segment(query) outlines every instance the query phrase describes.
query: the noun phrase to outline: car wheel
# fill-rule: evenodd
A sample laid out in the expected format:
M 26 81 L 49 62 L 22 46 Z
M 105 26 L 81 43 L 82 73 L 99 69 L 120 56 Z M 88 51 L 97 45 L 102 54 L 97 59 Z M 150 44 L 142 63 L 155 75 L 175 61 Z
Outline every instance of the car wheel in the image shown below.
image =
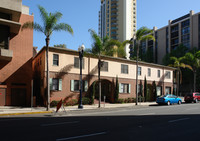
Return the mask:
M 198 99 L 195 99 L 195 103 L 198 103 Z
M 168 106 L 171 104 L 169 100 L 167 103 Z
M 181 105 L 181 101 L 179 99 L 178 104 Z

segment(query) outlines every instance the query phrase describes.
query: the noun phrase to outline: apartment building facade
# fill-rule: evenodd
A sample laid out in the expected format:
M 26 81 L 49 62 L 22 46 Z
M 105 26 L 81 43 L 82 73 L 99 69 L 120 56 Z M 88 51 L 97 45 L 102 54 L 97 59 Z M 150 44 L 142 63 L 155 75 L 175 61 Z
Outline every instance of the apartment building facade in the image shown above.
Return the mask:
M 137 22 L 136 13 L 136 4 L 137 4 L 136 0 L 101 0 L 101 8 L 99 12 L 99 35 L 100 35 L 102 39 L 107 36 L 111 38 L 112 39 L 118 40 L 121 42 L 125 41 L 126 40 L 130 40 L 133 36 L 136 31 Z M 129 48 L 128 44 L 125 48 L 126 56 L 127 59 L 129 59 Z
M 33 30 L 29 30 L 21 31 L 21 27 L 25 22 L 29 21 L 33 21 L 33 16 L 29 14 L 29 7 L 22 5 L 22 0 L 1 0 L 0 9 L 0 106 L 10 105 L 15 106 L 26 106 L 30 105 L 32 72 L 32 68 L 33 46 Z
M 78 99 L 79 95 L 79 82 L 80 78 L 79 57 L 78 51 L 60 48 L 50 47 L 49 50 L 49 64 L 51 97 L 51 101 L 55 100 Z M 114 93 L 115 89 L 116 76 L 118 77 L 119 87 L 119 98 L 136 98 L 136 62 L 130 60 L 124 59 L 105 56 L 101 56 L 101 60 L 104 61 L 103 66 L 101 69 L 102 96 L 106 96 L 106 100 L 109 102 L 113 102 Z M 173 89 L 173 74 L 174 68 L 153 64 L 143 62 L 139 62 L 139 82 L 138 87 L 144 85 L 145 76 L 148 84 L 152 84 L 154 80 L 157 87 L 157 96 L 159 96 L 168 93 L 172 93 Z M 93 55 L 87 55 L 89 54 L 83 56 L 83 71 L 82 69 L 83 77 L 83 95 L 86 95 L 91 92 L 92 86 L 95 82 L 96 89 L 98 89 L 98 58 Z M 45 47 L 40 50 L 40 51 L 33 60 L 34 80 L 34 84 L 35 89 L 40 91 L 35 92 L 41 95 L 37 95 L 36 98 L 39 97 L 45 101 L 43 101 L 45 104 L 46 72 L 46 64 Z M 96 90 L 96 96 L 98 96 L 98 90 Z
M 153 28 L 153 34 L 155 38 L 155 41 L 143 41 L 141 44 L 142 51 L 145 52 L 149 49 L 153 52 L 154 60 L 155 63 L 162 64 L 162 60 L 165 55 L 169 53 L 181 44 L 182 44 L 189 49 L 191 49 L 195 47 L 199 49 L 200 49 L 200 13 L 194 13 L 194 11 L 189 11 L 191 12 L 187 14 L 174 20 L 170 20 L 168 21 L 168 25 L 163 27 L 159 29 L 156 27 Z M 133 50 L 132 47 L 131 50 Z

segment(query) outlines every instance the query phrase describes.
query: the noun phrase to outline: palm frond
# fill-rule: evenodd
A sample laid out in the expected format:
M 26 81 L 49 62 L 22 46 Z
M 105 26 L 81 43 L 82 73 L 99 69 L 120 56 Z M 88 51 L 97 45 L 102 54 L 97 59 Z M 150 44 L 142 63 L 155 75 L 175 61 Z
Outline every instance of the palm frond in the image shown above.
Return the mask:
M 34 23 L 32 22 L 27 22 L 23 24 L 21 30 L 23 31 L 25 29 L 33 29 L 34 27 L 33 28 Z
M 37 23 L 31 22 L 27 22 L 23 24 L 21 30 L 23 31 L 25 29 L 35 29 L 33 30 L 38 31 L 44 33 L 43 27 Z
M 67 24 L 63 23 L 58 23 L 60 24 L 56 24 L 53 29 L 53 31 L 66 31 L 72 34 L 73 34 L 73 30 L 71 26 Z
M 101 54 L 102 50 L 103 52 L 103 47 L 101 39 L 94 30 L 90 29 L 87 31 L 89 31 L 94 42 L 93 46 L 92 51 L 94 54 Z
M 141 37 L 141 40 L 151 40 L 155 41 L 155 39 L 153 35 L 151 34 Z
M 40 15 L 42 19 L 44 26 L 45 28 L 46 26 L 46 22 L 48 18 L 48 12 L 44 9 L 46 8 L 41 7 L 43 6 L 38 5 L 38 8 L 40 12 Z
M 154 32 L 146 27 L 141 27 L 141 28 L 137 30 L 136 35 L 136 40 L 141 40 L 143 36 L 153 33 L 151 32 Z

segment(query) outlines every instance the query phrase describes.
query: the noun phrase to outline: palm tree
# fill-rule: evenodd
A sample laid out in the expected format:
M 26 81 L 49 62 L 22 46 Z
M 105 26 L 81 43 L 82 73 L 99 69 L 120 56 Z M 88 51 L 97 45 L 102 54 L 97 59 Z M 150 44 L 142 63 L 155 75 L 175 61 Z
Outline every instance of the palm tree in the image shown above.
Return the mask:
M 194 93 L 196 90 L 196 77 L 197 69 L 200 68 L 200 51 L 194 50 L 194 52 L 193 53 L 189 52 L 185 54 L 184 58 L 187 63 L 192 67 L 192 69 L 194 76 L 194 84 L 193 82 L 194 88 Z
M 102 39 L 101 38 L 101 37 L 97 35 L 97 34 L 94 30 L 90 29 L 89 30 L 91 36 L 94 41 L 92 48 L 93 49 L 87 49 L 87 53 L 88 52 L 98 55 L 98 73 L 99 89 L 99 107 L 100 109 L 101 101 L 101 86 L 100 73 L 100 69 L 102 65 L 101 56 L 102 55 L 104 55 L 113 56 L 116 52 L 118 56 L 122 57 L 126 56 L 125 55 L 124 47 L 127 42 L 127 41 L 120 43 L 120 42 L 116 40 L 112 40 L 107 36 Z M 117 48 L 112 47 L 114 46 L 117 46 Z
M 134 45 L 134 40 L 136 40 L 137 53 L 136 60 L 136 105 L 138 105 L 138 91 L 137 89 L 138 85 L 137 87 L 138 81 L 138 61 L 139 49 L 141 41 L 148 40 L 155 40 L 154 36 L 152 35 L 153 31 L 154 30 L 149 29 L 146 27 L 141 27 L 141 28 L 137 30 L 136 35 L 133 35 L 136 37 L 133 37 L 133 47 Z
M 177 74 L 176 72 L 177 82 L 177 96 L 179 93 L 179 88 L 181 82 L 182 84 L 182 75 L 181 68 L 188 68 L 192 70 L 192 67 L 189 65 L 182 63 L 182 62 L 184 59 L 184 57 L 176 58 L 178 57 L 170 57 L 170 61 L 171 60 L 175 63 L 167 65 L 173 67 L 177 68 Z
M 38 6 L 43 23 L 43 26 L 37 23 L 33 22 L 27 22 L 23 24 L 22 29 L 33 29 L 40 32 L 44 33 L 44 34 L 46 37 L 45 42 L 46 40 L 46 64 L 47 68 L 46 77 L 46 81 L 47 99 L 47 112 L 50 108 L 50 96 L 49 79 L 49 67 L 48 58 L 49 44 L 50 38 L 53 32 L 56 31 L 66 31 L 70 33 L 71 34 L 73 34 L 73 30 L 70 25 L 69 25 L 65 23 L 58 23 L 58 22 L 62 17 L 62 13 L 58 12 L 52 13 L 48 13 L 42 6 Z

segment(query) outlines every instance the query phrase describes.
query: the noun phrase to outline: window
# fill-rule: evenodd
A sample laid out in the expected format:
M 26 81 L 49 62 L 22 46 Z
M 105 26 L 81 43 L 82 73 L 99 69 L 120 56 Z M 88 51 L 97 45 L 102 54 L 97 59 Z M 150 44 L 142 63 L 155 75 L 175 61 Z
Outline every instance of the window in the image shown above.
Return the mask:
M 122 93 L 130 93 L 131 91 L 131 85 L 129 84 L 119 83 L 119 92 Z
M 79 84 L 80 86 L 80 81 L 78 80 L 71 80 L 71 91 L 79 91 L 79 86 L 80 88 Z M 88 82 L 86 81 L 82 81 L 82 88 L 83 92 L 86 92 L 88 89 Z
M 60 91 L 62 90 L 62 79 L 54 78 L 50 78 L 50 90 L 54 90 L 57 91 L 55 90 Z
M 128 74 L 128 65 L 125 65 L 121 64 L 121 73 Z
M 74 57 L 74 68 L 80 68 L 80 61 L 79 57 Z M 82 60 L 82 67 L 84 70 L 84 57 Z
M 53 54 L 53 65 L 58 66 L 59 64 L 59 55 L 57 54 Z
M 160 78 L 160 70 L 158 70 L 157 73 L 157 77 Z
M 142 71 L 141 67 L 138 67 L 138 75 L 141 76 L 142 72 Z
M 101 68 L 101 71 L 105 71 L 108 72 L 108 62 L 103 62 L 103 64 Z
M 148 68 L 148 76 L 151 76 L 151 70 L 152 69 Z
M 165 77 L 168 79 L 172 78 L 171 77 L 171 75 L 170 71 L 166 71 L 166 73 Z

